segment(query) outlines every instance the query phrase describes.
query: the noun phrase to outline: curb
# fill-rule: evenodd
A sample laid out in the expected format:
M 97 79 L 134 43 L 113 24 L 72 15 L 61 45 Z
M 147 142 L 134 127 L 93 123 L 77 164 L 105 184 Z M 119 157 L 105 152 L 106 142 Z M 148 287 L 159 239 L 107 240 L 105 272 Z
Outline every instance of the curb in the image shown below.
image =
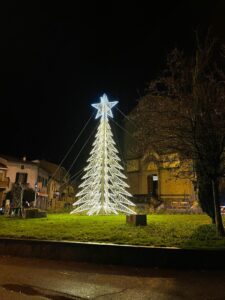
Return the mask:
M 37 258 L 58 260 L 67 261 L 83 262 L 99 264 L 120 265 L 143 267 L 171 268 L 178 269 L 207 269 L 205 270 L 225 269 L 225 249 L 191 249 L 169 248 L 159 248 L 142 246 L 122 245 L 112 244 L 90 243 L 67 241 L 33 240 L 18 239 L 4 238 L 0 238 L 0 255 L 7 255 L 31 258 Z

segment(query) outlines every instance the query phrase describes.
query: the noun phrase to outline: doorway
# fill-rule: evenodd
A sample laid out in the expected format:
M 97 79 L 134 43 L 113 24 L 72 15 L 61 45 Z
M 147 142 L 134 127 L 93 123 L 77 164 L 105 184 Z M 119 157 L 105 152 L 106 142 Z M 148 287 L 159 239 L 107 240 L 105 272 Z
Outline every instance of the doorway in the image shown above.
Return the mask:
M 148 193 L 150 196 L 155 198 L 158 199 L 158 175 L 156 174 L 150 174 L 152 175 L 148 175 L 147 179 L 147 183 Z

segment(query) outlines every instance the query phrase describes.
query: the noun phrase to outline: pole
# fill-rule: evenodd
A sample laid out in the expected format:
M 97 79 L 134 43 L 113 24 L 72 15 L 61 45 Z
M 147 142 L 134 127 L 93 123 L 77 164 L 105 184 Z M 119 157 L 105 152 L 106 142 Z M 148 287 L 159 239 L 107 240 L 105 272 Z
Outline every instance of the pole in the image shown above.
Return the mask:
M 24 189 L 21 183 L 20 184 L 21 191 L 20 204 L 20 214 L 22 218 L 23 215 L 23 199 Z

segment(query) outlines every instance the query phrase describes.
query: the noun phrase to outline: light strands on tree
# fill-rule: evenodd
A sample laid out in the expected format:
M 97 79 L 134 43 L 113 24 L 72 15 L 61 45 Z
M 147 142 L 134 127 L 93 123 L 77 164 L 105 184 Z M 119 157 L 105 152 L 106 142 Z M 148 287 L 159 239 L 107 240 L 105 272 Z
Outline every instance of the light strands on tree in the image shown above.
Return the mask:
M 129 206 L 136 206 L 128 199 L 133 196 L 125 189 L 129 187 L 125 181 L 126 177 L 123 173 L 123 168 L 120 163 L 120 160 L 109 122 L 108 117 L 114 118 L 111 109 L 119 102 L 117 101 L 109 102 L 106 93 L 100 99 L 100 103 L 92 104 L 93 107 L 97 109 L 96 119 L 100 117 L 100 121 L 90 155 L 87 161 L 88 165 L 84 170 L 85 174 L 82 178 L 83 182 L 79 186 L 80 190 L 76 196 L 78 197 L 78 201 L 73 204 L 76 208 L 70 213 L 80 213 L 86 210 L 88 215 L 99 214 L 116 214 L 120 213 L 127 214 L 136 214 Z

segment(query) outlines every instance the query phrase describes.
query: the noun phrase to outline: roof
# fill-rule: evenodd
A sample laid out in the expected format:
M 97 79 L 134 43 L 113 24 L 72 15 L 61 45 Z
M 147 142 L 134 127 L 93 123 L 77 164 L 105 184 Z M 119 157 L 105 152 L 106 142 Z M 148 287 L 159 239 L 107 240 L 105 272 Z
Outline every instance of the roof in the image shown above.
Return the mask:
M 2 163 L 0 163 L 0 169 L 7 169 L 7 166 Z
M 0 153 L 0 157 L 1 157 L 7 161 L 10 162 L 14 163 L 27 164 L 36 165 L 33 161 L 25 160 L 21 159 L 23 158 L 20 159 L 9 155 L 1 154 Z
M 0 158 L 2 158 L 8 162 L 20 164 L 26 164 L 35 166 L 40 168 L 47 172 L 50 176 L 54 177 L 55 180 L 59 181 L 63 181 L 65 180 L 65 176 L 68 175 L 66 170 L 62 167 L 58 167 L 60 166 L 56 164 L 45 160 L 32 160 L 32 161 L 20 159 L 14 157 L 9 155 L 1 154 L 0 153 Z M 7 169 L 7 166 L 4 164 L 0 163 L 0 168 L 4 168 Z
M 39 165 L 38 166 L 47 172 L 57 180 L 60 181 L 64 180 L 66 175 L 67 175 L 67 171 L 62 167 L 58 167 L 60 166 L 56 164 L 45 160 L 37 160 L 32 162 L 37 162 L 35 163 Z

